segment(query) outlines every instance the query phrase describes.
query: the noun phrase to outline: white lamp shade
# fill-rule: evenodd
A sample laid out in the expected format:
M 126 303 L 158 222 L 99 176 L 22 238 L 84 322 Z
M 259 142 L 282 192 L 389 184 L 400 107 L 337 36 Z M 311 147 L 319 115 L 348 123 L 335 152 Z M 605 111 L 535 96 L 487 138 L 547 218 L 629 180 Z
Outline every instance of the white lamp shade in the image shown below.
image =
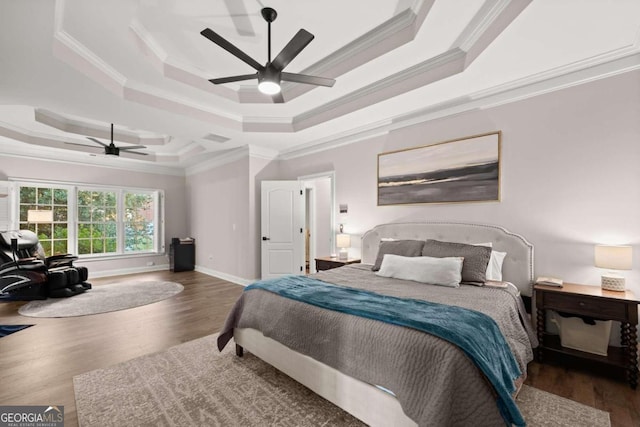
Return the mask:
M 632 266 L 632 246 L 595 245 L 595 266 L 601 268 L 616 270 L 630 270 Z
M 339 248 L 349 248 L 351 244 L 350 235 L 346 234 L 337 234 L 336 242 L 336 246 Z
M 32 223 L 49 223 L 53 221 L 53 210 L 27 210 L 27 222 Z

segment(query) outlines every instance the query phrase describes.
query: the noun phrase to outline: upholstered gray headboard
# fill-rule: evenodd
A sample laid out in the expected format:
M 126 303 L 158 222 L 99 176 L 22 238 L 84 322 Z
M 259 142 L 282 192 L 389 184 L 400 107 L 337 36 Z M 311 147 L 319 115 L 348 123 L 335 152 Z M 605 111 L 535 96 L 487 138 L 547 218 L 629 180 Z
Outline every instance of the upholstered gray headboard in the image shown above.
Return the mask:
M 412 223 L 395 223 L 381 224 L 366 232 L 362 238 L 362 263 L 374 264 L 376 258 L 379 244 L 382 238 L 408 239 L 423 240 L 429 239 L 472 244 L 477 243 L 492 242 L 494 251 L 508 252 L 503 264 L 503 280 L 515 283 L 523 296 L 532 296 L 532 285 L 534 276 L 533 263 L 534 248 L 524 237 L 510 232 L 503 228 L 498 226 L 478 224 L 439 222 L 416 222 Z

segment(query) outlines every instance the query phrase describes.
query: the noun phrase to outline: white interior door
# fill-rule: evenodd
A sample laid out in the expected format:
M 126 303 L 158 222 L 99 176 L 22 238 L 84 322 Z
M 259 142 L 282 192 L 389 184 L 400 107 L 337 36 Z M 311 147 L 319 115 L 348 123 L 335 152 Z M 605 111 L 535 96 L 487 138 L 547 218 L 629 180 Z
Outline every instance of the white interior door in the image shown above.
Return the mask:
M 303 185 L 302 181 L 261 181 L 261 260 L 262 280 L 290 274 L 304 274 L 304 261 L 305 250 L 304 246 L 305 198 Z

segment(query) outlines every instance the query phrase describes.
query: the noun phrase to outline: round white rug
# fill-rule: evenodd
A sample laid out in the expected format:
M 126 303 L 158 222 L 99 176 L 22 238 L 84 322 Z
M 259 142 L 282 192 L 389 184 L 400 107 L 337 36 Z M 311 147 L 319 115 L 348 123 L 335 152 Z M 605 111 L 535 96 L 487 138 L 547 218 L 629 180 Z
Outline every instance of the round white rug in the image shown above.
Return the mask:
M 122 283 L 99 285 L 81 294 L 67 298 L 53 298 L 31 301 L 19 308 L 19 314 L 30 317 L 71 317 L 103 313 L 131 308 L 149 304 L 160 301 L 180 293 L 184 288 L 180 283 L 161 281 L 133 281 Z

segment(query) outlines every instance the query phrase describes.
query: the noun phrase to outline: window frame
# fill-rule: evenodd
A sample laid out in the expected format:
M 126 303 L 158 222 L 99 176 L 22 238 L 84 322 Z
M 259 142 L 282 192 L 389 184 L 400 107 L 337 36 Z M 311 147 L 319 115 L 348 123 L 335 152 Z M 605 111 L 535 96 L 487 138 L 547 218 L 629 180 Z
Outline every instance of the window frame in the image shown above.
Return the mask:
M 75 183 L 58 181 L 19 179 L 8 178 L 15 189 L 12 193 L 14 199 L 11 206 L 16 225 L 19 229 L 20 221 L 20 187 L 42 187 L 67 190 L 67 251 L 83 260 L 98 260 L 141 257 L 146 256 L 161 255 L 166 254 L 164 236 L 164 190 L 158 189 L 135 187 L 114 186 L 88 183 Z M 80 191 L 116 192 L 116 206 L 117 252 L 79 255 L 78 250 L 78 227 L 80 223 L 78 216 L 78 195 Z M 126 193 L 143 194 L 149 194 L 153 196 L 153 222 L 154 226 L 153 237 L 154 241 L 153 248 L 149 250 L 129 252 L 125 251 L 125 241 L 124 198 Z

